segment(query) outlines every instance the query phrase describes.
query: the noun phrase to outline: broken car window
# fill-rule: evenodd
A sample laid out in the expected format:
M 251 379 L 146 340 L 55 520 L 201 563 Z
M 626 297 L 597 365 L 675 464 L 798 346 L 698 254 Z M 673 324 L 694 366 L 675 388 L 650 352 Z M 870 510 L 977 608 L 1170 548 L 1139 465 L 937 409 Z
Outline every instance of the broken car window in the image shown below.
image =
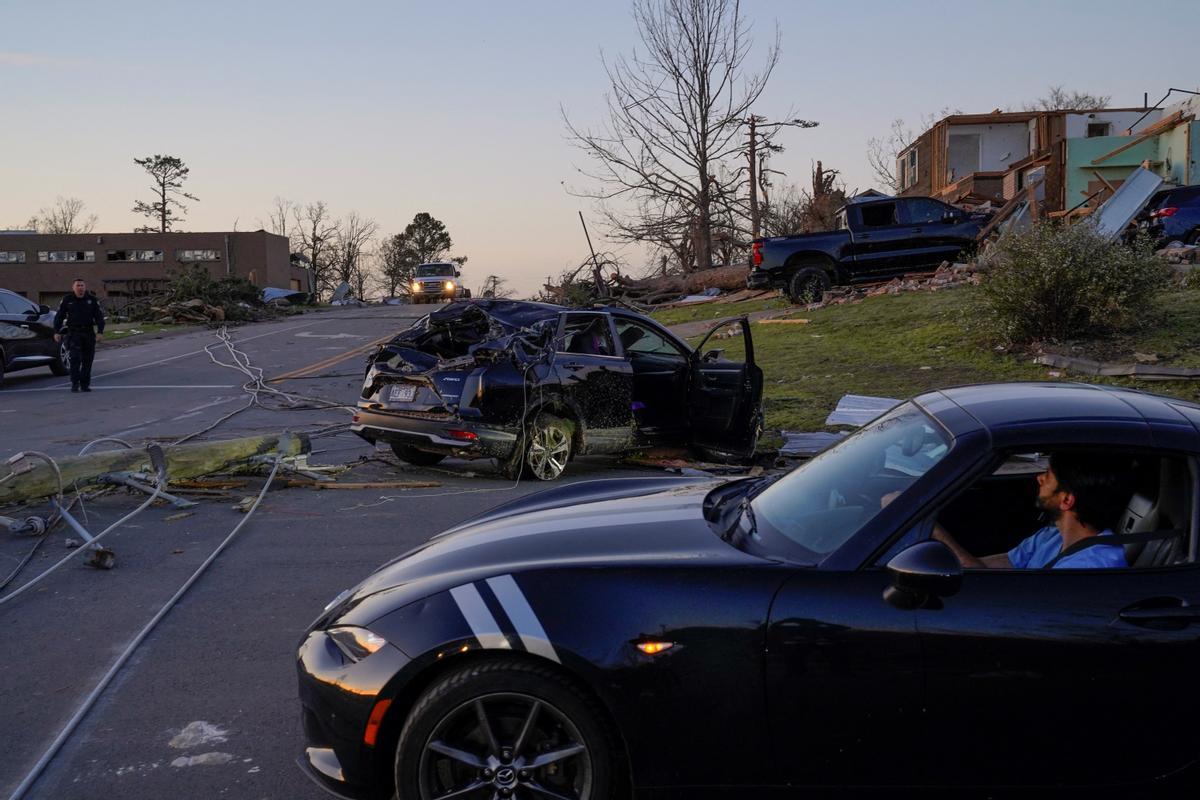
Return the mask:
M 599 314 L 571 314 L 566 317 L 563 333 L 561 348 L 563 352 L 593 355 L 612 356 L 615 352 L 607 317 Z

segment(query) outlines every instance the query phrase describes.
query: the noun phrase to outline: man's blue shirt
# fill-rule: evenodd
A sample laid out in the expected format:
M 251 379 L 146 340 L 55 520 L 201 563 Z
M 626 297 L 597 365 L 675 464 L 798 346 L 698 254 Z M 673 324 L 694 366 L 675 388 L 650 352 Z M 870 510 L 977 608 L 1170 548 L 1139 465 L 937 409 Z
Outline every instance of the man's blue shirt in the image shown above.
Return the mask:
M 1062 537 L 1056 526 L 1047 526 L 1034 533 L 1008 552 L 1009 561 L 1017 568 L 1040 569 L 1057 557 L 1062 549 Z M 1128 566 L 1123 544 L 1090 546 L 1060 560 L 1051 568 L 1123 568 Z M 1111 536 L 1113 531 L 1105 529 L 1098 536 Z

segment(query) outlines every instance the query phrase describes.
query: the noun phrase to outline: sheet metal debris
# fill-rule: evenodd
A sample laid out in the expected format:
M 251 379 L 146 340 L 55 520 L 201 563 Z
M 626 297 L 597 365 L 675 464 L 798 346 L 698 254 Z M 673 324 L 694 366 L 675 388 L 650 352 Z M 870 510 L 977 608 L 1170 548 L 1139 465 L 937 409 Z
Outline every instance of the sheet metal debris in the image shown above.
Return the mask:
M 860 427 L 870 422 L 893 408 L 902 401 L 896 399 L 848 394 L 840 399 L 836 408 L 825 420 L 827 426 L 844 425 Z
M 1129 224 L 1164 182 L 1160 176 L 1143 167 L 1138 167 L 1121 185 L 1111 197 L 1089 219 L 1099 233 L 1110 240 L 1115 239 L 1123 233 Z
M 795 457 L 811 457 L 839 442 L 846 436 L 846 432 L 801 432 L 781 431 L 786 443 L 779 450 L 780 456 Z

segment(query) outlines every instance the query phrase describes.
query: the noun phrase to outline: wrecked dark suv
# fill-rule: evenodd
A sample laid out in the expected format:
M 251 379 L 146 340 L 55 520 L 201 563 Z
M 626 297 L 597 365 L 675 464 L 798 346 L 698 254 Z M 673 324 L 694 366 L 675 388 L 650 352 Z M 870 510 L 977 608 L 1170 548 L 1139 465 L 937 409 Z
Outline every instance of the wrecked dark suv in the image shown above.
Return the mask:
M 724 360 L 719 349 L 702 354 L 645 316 L 614 306 L 575 311 L 548 304 L 503 300 L 453 303 L 428 315 L 371 355 L 352 429 L 368 442 L 388 441 L 399 458 L 416 465 L 433 465 L 448 456 L 497 459 L 505 475 L 555 480 L 575 455 L 622 452 L 651 445 L 688 445 L 713 458 L 751 457 L 761 430 L 762 372 L 755 364 L 748 322 L 738 320 L 745 350 L 745 362 Z

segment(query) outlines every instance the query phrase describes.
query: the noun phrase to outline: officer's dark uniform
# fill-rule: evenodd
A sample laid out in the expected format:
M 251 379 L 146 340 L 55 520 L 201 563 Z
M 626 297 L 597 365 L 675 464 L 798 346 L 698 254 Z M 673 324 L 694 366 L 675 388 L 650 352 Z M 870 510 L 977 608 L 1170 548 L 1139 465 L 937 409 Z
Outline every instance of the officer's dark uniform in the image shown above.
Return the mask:
M 67 343 L 70 355 L 70 370 L 72 389 L 80 388 L 85 391 L 89 391 L 92 364 L 94 359 L 96 343 L 96 333 L 104 333 L 105 319 L 101 307 L 94 295 L 87 293 L 81 298 L 72 293 L 63 298 L 54 321 L 54 330 L 63 336 Z

